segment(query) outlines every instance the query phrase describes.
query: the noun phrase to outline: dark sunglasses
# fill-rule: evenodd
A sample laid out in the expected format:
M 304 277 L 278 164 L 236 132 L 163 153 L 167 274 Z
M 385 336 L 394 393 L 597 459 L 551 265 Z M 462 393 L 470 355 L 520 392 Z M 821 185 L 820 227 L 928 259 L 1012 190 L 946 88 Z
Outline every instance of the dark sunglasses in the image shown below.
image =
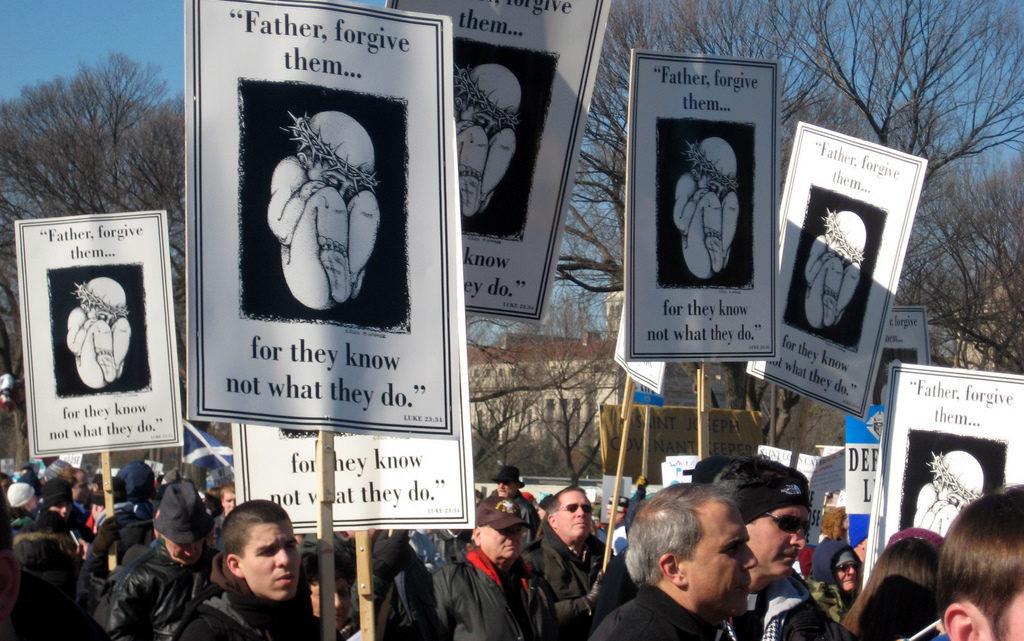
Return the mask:
M 767 516 L 772 518 L 776 523 L 779 529 L 786 533 L 795 534 L 799 532 L 806 534 L 809 530 L 809 521 L 792 515 L 777 515 L 767 512 L 761 516 Z
M 848 571 L 852 569 L 855 570 L 860 566 L 856 563 L 851 561 L 842 564 L 835 567 L 834 571 L 837 573 L 840 573 Z
M 592 513 L 593 507 L 590 503 L 586 504 L 570 504 L 563 506 L 562 510 L 563 509 L 571 513 L 575 513 L 578 509 L 582 509 L 584 513 Z

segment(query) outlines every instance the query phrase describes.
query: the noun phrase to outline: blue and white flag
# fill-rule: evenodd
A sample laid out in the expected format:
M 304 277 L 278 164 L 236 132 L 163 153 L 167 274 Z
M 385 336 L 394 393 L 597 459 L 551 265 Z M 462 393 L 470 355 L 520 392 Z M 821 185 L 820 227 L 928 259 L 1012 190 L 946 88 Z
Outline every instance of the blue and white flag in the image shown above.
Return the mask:
M 184 462 L 207 468 L 218 468 L 226 466 L 233 467 L 233 452 L 231 448 L 224 445 L 210 435 L 185 421 Z

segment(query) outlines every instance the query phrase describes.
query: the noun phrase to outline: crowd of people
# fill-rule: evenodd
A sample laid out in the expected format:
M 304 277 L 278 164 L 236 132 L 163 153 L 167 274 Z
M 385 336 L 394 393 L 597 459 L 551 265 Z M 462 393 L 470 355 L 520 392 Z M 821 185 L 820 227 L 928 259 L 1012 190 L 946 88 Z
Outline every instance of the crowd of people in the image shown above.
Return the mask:
M 634 496 L 613 507 L 607 527 L 596 528 L 594 505 L 582 487 L 566 487 L 539 500 L 524 492 L 518 468 L 505 465 L 493 478 L 498 489 L 489 497 L 477 492 L 476 527 L 467 531 L 372 531 L 373 613 L 380 638 L 392 641 L 601 641 L 621 639 L 707 641 L 920 641 L 941 635 L 954 641 L 1024 640 L 1024 488 L 1009 488 L 983 496 L 964 508 L 944 537 L 915 527 L 893 534 L 864 581 L 865 544 L 840 507 L 826 513 L 817 546 L 808 546 L 810 500 L 807 479 L 798 471 L 761 457 L 711 457 L 700 462 L 692 483 L 668 486 L 647 497 L 642 479 Z M 0 641 L 42 639 L 144 639 L 174 641 L 320 639 L 321 590 L 333 589 L 336 639 L 360 639 L 354 544 L 350 533 L 338 533 L 334 542 L 334 586 L 321 587 L 317 538 L 296 536 L 287 511 L 273 502 L 255 499 L 236 505 L 233 485 L 200 491 L 174 471 L 161 479 L 141 460 L 122 467 L 114 480 L 114 511 L 107 515 L 98 479 L 58 460 L 39 475 L 30 464 L 0 495 Z M 603 569 L 605 538 L 617 549 L 611 563 Z

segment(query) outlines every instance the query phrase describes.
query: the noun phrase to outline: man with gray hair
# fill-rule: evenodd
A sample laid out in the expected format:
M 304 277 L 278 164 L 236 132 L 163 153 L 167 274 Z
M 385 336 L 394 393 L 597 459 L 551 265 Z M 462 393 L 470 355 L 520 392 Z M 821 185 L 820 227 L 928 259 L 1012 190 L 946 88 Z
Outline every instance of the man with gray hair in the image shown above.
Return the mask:
M 637 596 L 608 615 L 591 637 L 591 641 L 634 638 L 650 641 L 716 641 L 723 633 L 723 621 L 745 612 L 751 571 L 758 563 L 747 544 L 748 535 L 736 504 L 721 487 L 679 484 L 665 488 L 640 505 L 631 527 L 626 561 L 629 574 L 640 586 Z

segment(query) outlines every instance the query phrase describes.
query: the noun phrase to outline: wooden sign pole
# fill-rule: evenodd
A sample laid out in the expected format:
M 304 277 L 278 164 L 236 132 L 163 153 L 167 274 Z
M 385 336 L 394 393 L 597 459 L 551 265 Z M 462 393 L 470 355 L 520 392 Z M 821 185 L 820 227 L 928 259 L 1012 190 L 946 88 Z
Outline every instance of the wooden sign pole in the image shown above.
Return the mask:
M 698 438 L 698 455 L 701 460 L 708 456 L 710 435 L 709 428 L 709 362 L 699 362 L 697 371 Z
M 112 484 L 111 461 L 110 451 L 102 451 L 101 456 L 102 478 L 106 518 L 114 518 L 114 501 Z M 110 547 L 108 553 L 108 569 L 112 571 L 117 567 L 117 543 L 116 540 Z
M 376 639 L 375 629 L 376 625 L 374 613 L 374 608 L 372 566 L 372 549 L 369 531 L 365 530 L 360 530 L 355 533 L 358 594 L 359 603 L 360 625 L 363 639 L 368 641 Z
M 336 637 L 334 593 L 335 595 L 335 581 L 333 510 L 335 494 L 335 478 L 336 456 L 334 445 L 334 432 L 321 430 L 318 435 L 318 445 L 316 459 L 316 469 L 320 472 L 318 484 L 319 507 L 317 525 L 319 580 L 320 590 L 319 594 L 321 641 L 334 641 Z
M 623 427 L 618 458 L 615 483 L 613 491 L 612 504 L 613 513 L 610 518 L 605 544 L 602 570 L 606 569 L 611 557 L 612 547 L 612 532 L 614 528 L 615 512 L 620 494 L 620 489 L 624 466 L 633 406 L 633 398 L 635 390 L 635 384 L 631 377 L 627 377 L 626 389 L 624 396 L 622 421 Z

